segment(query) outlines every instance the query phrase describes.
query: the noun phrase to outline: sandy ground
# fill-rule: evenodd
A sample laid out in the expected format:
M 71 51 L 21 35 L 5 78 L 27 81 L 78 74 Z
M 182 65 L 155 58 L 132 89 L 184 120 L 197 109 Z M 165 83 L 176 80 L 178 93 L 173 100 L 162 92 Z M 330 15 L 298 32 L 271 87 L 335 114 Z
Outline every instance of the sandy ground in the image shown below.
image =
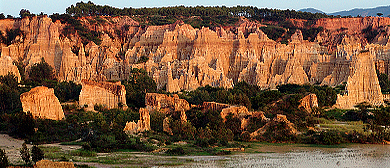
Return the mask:
M 13 138 L 6 134 L 0 134 L 0 148 L 4 150 L 5 150 L 6 154 L 8 157 L 9 162 L 14 163 L 21 163 L 23 162 L 21 158 L 20 157 L 20 153 L 19 151 L 22 146 L 22 145 L 24 142 L 24 140 L 21 140 Z M 29 149 L 32 145 L 27 145 Z
M 82 165 L 86 165 L 98 168 L 122 167 L 127 167 L 131 166 L 138 167 L 153 167 L 162 163 L 176 162 L 176 160 L 183 162 L 187 162 L 186 160 L 190 159 L 199 160 L 219 160 L 225 157 L 217 156 L 167 156 L 147 155 L 140 153 L 133 153 L 131 158 L 139 158 L 142 162 L 139 164 L 133 164 L 129 165 L 123 164 L 108 164 L 89 162 L 74 162 L 75 164 Z M 5 150 L 7 156 L 10 163 L 15 164 L 21 164 L 25 163 L 21 159 L 19 150 L 24 142 L 24 140 L 17 139 L 13 138 L 6 134 L 0 134 L 0 148 Z M 74 150 L 81 148 L 81 146 L 69 145 L 60 145 L 58 142 L 53 144 L 43 144 L 39 146 L 55 147 L 59 147 L 63 152 Z M 107 155 L 116 155 L 112 153 L 98 153 L 98 156 L 103 157 Z M 30 143 L 26 146 L 30 149 L 33 147 Z M 163 161 L 169 158 L 171 161 Z M 172 160 L 172 158 L 177 158 L 175 159 Z M 168 166 L 170 165 L 165 165 Z M 185 165 L 180 165 L 183 166 Z
M 20 156 L 20 152 L 19 152 L 24 142 L 24 140 L 17 139 L 13 138 L 6 134 L 0 134 L 0 148 L 4 150 L 5 150 L 6 154 L 8 157 L 9 162 L 15 164 L 22 164 L 24 163 L 21 158 Z M 67 151 L 74 150 L 81 148 L 81 146 L 65 145 L 60 145 L 59 143 L 56 143 L 52 144 L 43 144 L 39 146 L 58 147 L 60 147 L 63 151 Z M 27 144 L 27 146 L 30 150 L 32 147 L 32 145 L 31 144 Z

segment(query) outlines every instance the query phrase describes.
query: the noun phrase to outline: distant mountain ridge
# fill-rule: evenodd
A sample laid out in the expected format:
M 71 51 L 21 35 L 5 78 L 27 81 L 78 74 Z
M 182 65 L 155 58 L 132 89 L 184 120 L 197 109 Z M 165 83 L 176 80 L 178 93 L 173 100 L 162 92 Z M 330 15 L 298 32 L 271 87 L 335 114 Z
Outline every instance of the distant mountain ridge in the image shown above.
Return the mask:
M 360 8 L 356 8 L 349 10 L 342 11 L 330 13 L 327 13 L 327 14 L 331 15 L 335 15 L 335 16 L 339 15 L 344 16 L 350 16 L 348 15 L 355 16 L 355 17 L 359 15 L 364 17 L 367 16 L 377 16 L 377 13 L 382 13 L 383 15 L 381 16 L 386 17 L 388 17 L 390 14 L 390 5 L 388 6 L 381 6 L 373 8 L 368 8 L 364 9 Z M 325 12 L 322 11 L 314 8 L 304 8 L 297 11 L 316 13 L 325 13 Z
M 326 13 L 318 9 L 312 8 L 305 8 L 303 9 L 297 10 L 303 12 L 318 13 L 324 13 L 324 14 Z

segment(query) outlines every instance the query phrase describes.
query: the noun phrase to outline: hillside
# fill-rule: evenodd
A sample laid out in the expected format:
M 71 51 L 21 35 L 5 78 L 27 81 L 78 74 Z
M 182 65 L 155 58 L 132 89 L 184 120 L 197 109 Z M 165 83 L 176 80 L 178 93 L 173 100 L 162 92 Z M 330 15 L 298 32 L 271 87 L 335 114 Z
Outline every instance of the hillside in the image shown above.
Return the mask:
M 350 10 L 338 11 L 339 12 L 326 13 L 320 10 L 313 8 L 306 8 L 298 10 L 299 11 L 304 12 L 317 13 L 321 13 L 334 16 L 344 16 L 342 17 L 350 16 L 355 17 L 359 16 L 364 17 L 375 16 L 379 16 L 376 14 L 381 13 L 383 17 L 388 17 L 390 14 L 390 6 L 378 6 L 380 7 L 370 8 L 355 8 Z
M 285 84 L 302 84 L 309 83 L 336 86 L 348 81 L 353 72 L 345 71 L 353 66 L 353 58 L 362 51 L 367 50 L 373 55 L 372 59 L 380 73 L 388 73 L 388 36 L 390 19 L 374 17 L 358 18 L 321 18 L 317 20 L 293 19 L 279 17 L 281 21 L 265 19 L 261 22 L 240 16 L 237 21 L 227 25 L 197 28 L 177 19 L 175 23 L 157 26 L 144 24 L 151 21 L 141 22 L 134 20 L 144 17 L 115 16 L 97 16 L 69 17 L 69 15 L 54 15 L 50 17 L 44 16 L 32 16 L 21 19 L 0 19 L 0 30 L 4 34 L 1 52 L 2 57 L 10 56 L 13 61 L 22 59 L 27 72 L 30 66 L 40 61 L 42 56 L 54 69 L 58 80 L 65 81 L 73 81 L 79 84 L 83 79 L 96 80 L 128 80 L 131 68 L 144 68 L 157 84 L 157 89 L 165 89 L 169 92 L 176 92 L 182 90 L 193 90 L 199 87 L 209 85 L 216 87 L 230 88 L 241 81 L 264 88 L 274 88 L 278 85 Z M 362 92 L 373 92 L 381 98 L 380 89 L 366 86 Z M 366 97 L 364 100 L 377 104 L 379 99 Z M 363 89 L 358 87 L 349 89 Z M 74 15 L 78 14 L 69 12 Z
M 79 156 L 102 157 L 95 152 L 132 151 L 152 152 L 156 154 L 183 155 L 190 154 L 223 155 L 250 147 L 246 141 L 258 141 L 284 143 L 332 144 L 347 143 L 387 143 L 390 139 L 389 133 L 381 126 L 389 126 L 390 108 L 386 106 L 389 101 L 390 81 L 390 17 L 335 17 L 326 14 L 240 6 L 234 7 L 176 7 L 123 9 L 80 2 L 68 8 L 66 14 L 36 15 L 24 10 L 19 18 L 0 19 L 0 131 L 34 144 L 73 141 L 68 143 L 81 145 L 82 149 L 63 155 L 54 155 L 52 159 L 63 160 L 74 159 Z
M 312 8 L 305 8 L 303 9 L 299 9 L 298 11 L 304 12 L 317 13 L 321 13 L 325 14 L 326 13 L 318 9 Z
M 369 8 L 364 9 L 358 8 L 357 8 L 345 11 L 341 11 L 332 13 L 329 14 L 332 15 L 351 16 L 355 16 L 353 17 L 360 16 L 364 17 L 369 16 L 377 16 L 378 12 L 379 13 L 383 14 L 384 17 L 388 17 L 390 14 L 390 6 L 379 6 L 381 7 Z

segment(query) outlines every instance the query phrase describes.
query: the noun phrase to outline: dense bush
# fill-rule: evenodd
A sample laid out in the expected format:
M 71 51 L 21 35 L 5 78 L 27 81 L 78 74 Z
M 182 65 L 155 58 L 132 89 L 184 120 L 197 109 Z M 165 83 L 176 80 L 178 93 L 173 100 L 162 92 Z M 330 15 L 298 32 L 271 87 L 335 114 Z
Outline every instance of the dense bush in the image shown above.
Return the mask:
M 282 85 L 278 85 L 277 88 L 281 93 L 290 94 L 303 94 L 307 92 L 313 93 L 316 94 L 318 102 L 320 107 L 327 106 L 331 106 L 336 103 L 337 95 L 336 91 L 332 88 L 328 86 L 305 85 L 292 84 L 286 84 Z
M 302 31 L 303 38 L 304 40 L 308 40 L 312 42 L 314 41 L 317 36 L 318 33 L 323 31 L 324 29 L 323 27 L 319 27 L 315 28 L 316 27 L 312 27 L 310 28 L 305 28 L 301 29 Z
M 165 152 L 170 155 L 185 155 L 186 153 L 182 147 L 175 147 L 177 148 L 169 149 Z
M 41 62 L 35 64 L 31 66 L 28 72 L 30 84 L 34 86 L 43 85 L 49 87 L 54 87 L 56 83 L 55 78 L 54 70 L 49 64 L 45 62 L 44 58 L 42 58 Z
M 54 88 L 54 92 L 56 96 L 59 100 L 60 102 L 73 101 L 78 101 L 79 97 L 82 87 L 81 85 L 73 83 L 72 81 L 68 82 L 66 81 L 65 81 L 58 83 Z
M 0 167 L 4 167 L 4 168 L 9 166 L 8 156 L 7 158 L 5 151 L 2 149 L 0 149 Z
M 5 113 L 9 114 L 17 112 L 22 110 L 22 105 L 20 99 L 20 91 L 19 91 L 15 88 L 13 88 L 5 84 L 0 84 L 0 114 L 5 114 Z
M 157 92 L 157 86 L 155 82 L 152 78 L 148 76 L 147 72 L 143 69 L 139 69 L 135 68 L 131 70 L 131 73 L 130 78 L 128 81 L 124 81 L 121 83 L 125 86 L 126 90 L 126 102 L 129 107 L 145 107 L 145 97 L 146 93 L 150 93 Z
M 226 141 L 231 141 L 234 137 L 233 131 L 228 128 L 237 124 L 233 118 L 230 118 L 229 121 L 224 122 L 220 115 L 220 112 L 216 111 L 208 111 L 204 112 L 194 109 L 187 111 L 187 120 L 189 121 L 187 124 L 191 123 L 194 128 L 187 126 L 187 134 L 194 132 L 196 127 L 196 136 L 194 137 L 196 141 L 195 143 L 199 146 L 204 147 L 217 144 L 221 145 L 226 144 Z M 237 131 L 238 136 L 242 132 Z M 174 127 L 176 125 L 170 125 Z
M 43 159 L 44 159 L 44 153 L 40 148 L 35 145 L 34 144 L 31 150 L 32 156 L 32 161 L 36 163 L 37 162 Z
M 328 145 L 332 145 L 339 144 L 345 141 L 344 140 L 344 139 L 342 135 L 342 132 L 337 131 L 333 130 L 328 130 L 330 131 L 324 131 L 320 133 L 321 141 L 323 144 Z
M 151 129 L 158 132 L 162 132 L 163 130 L 163 122 L 166 116 L 166 114 L 159 112 L 155 111 L 157 112 L 154 112 L 150 113 L 150 121 Z
M 269 39 L 271 39 L 275 41 L 281 41 L 278 39 L 282 38 L 282 37 L 286 31 L 284 28 L 276 27 L 272 26 L 268 26 L 266 27 L 261 27 L 260 29 L 267 35 Z
M 24 35 L 23 31 L 22 31 L 18 28 L 16 29 L 7 29 L 6 31 L 6 35 L 4 35 L 2 34 L 4 33 L 0 32 L 0 42 L 6 44 L 7 46 L 10 45 L 15 42 L 16 37 L 20 36 L 23 37 Z
M 281 95 L 283 94 L 276 90 L 266 90 L 264 91 L 259 93 L 254 97 L 252 97 L 252 108 L 255 109 L 260 109 L 264 107 L 268 104 L 274 101 L 280 100 L 279 99 L 283 96 Z
M 27 146 L 25 142 L 22 144 L 22 148 L 20 150 L 20 155 L 22 159 L 25 163 L 27 165 L 31 164 L 29 163 L 31 162 L 29 148 L 28 150 Z
M 257 86 L 250 85 L 244 82 L 239 82 L 241 83 L 236 84 L 234 88 L 227 90 L 223 89 L 225 88 L 212 87 L 208 85 L 204 87 L 200 87 L 193 91 L 186 92 L 186 91 L 179 95 L 182 98 L 187 100 L 190 104 L 194 104 L 198 105 L 203 103 L 204 102 L 210 102 L 210 101 L 229 104 L 236 105 L 240 105 L 245 106 L 249 109 L 251 109 L 252 104 L 251 106 L 250 96 L 255 95 L 260 89 L 259 90 Z
M 287 18 L 292 18 L 312 20 L 313 19 L 332 17 L 332 16 L 320 13 L 301 12 L 293 10 L 283 10 L 262 8 L 260 9 L 256 7 L 247 6 L 225 7 L 227 6 L 215 7 L 209 7 L 199 6 L 193 7 L 177 6 L 173 7 L 151 8 L 127 8 L 121 9 L 113 7 L 108 6 L 96 5 L 90 1 L 88 3 L 80 2 L 76 3 L 76 5 L 72 5 L 66 9 L 67 14 L 78 16 L 84 16 L 107 15 L 114 16 L 123 15 L 127 15 L 131 16 L 135 15 L 160 16 L 179 16 L 183 17 L 196 16 L 200 16 L 215 17 L 221 20 L 225 17 L 236 17 L 243 16 L 257 20 L 262 20 L 283 21 Z
M 364 35 L 364 36 L 369 43 L 373 42 L 373 41 L 375 38 L 379 33 L 379 31 L 375 29 L 372 28 L 372 25 L 371 25 L 366 28 L 362 30 L 362 32 Z
M 275 122 L 271 122 L 271 123 L 266 131 L 262 136 L 258 137 L 255 137 L 263 141 L 272 142 L 293 142 L 295 141 L 297 137 L 296 136 L 288 126 L 286 122 L 279 122 L 281 123 Z
M 377 71 L 377 75 L 379 82 L 379 83 L 382 93 L 389 93 L 390 91 L 390 81 L 387 74 L 383 73 L 379 73 L 379 71 Z
M 4 122 L 8 123 L 7 124 L 7 131 L 9 135 L 14 136 L 20 138 L 28 138 L 34 135 L 34 133 L 35 123 L 31 113 L 26 113 L 21 111 L 8 115 L 4 116 L 5 120 Z

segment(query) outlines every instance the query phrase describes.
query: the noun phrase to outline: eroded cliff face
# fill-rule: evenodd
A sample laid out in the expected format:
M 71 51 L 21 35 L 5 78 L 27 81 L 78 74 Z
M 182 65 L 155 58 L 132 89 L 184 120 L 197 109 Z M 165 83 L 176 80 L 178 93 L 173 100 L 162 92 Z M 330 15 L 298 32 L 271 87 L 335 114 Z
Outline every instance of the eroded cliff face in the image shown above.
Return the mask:
M 132 121 L 131 122 L 127 122 L 125 128 L 122 130 L 129 134 L 136 134 L 142 132 L 151 130 L 150 121 L 150 115 L 148 110 L 144 108 L 140 108 L 139 110 L 140 118 L 136 123 Z
M 79 104 L 80 106 L 84 106 L 87 110 L 93 111 L 95 105 L 102 105 L 107 108 L 111 109 L 112 108 L 120 108 L 125 109 L 127 108 L 126 101 L 126 93 L 125 86 L 121 85 L 121 82 L 111 83 L 113 82 L 97 82 L 89 80 L 82 80 L 82 89 L 80 93 L 79 100 Z
M 26 92 L 20 95 L 20 98 L 24 112 L 31 112 L 31 113 L 34 118 L 38 118 L 56 120 L 60 120 L 64 118 L 64 115 L 62 107 L 57 97 L 55 96 L 53 88 L 48 88 L 44 86 L 40 86 L 32 89 L 28 92 Z
M 338 95 L 337 100 L 335 106 L 339 108 L 345 109 L 354 108 L 354 104 L 355 105 L 362 102 L 368 102 L 369 104 L 378 106 L 384 104 L 383 99 L 376 72 L 375 67 L 373 56 L 367 51 L 357 55 L 352 58 L 352 67 L 350 67 L 350 74 L 351 74 L 348 78 L 346 88 L 346 93 L 343 95 Z
M 208 85 L 229 88 L 239 81 L 245 81 L 250 84 L 258 85 L 262 88 L 274 88 L 278 85 L 289 83 L 301 84 L 310 83 L 324 84 L 334 86 L 347 82 L 352 75 L 349 70 L 357 62 L 352 60 L 363 50 L 369 50 L 377 69 L 382 73 L 389 73 L 390 44 L 389 39 L 390 29 L 386 25 L 390 25 L 390 18 L 367 17 L 363 18 L 352 18 L 320 19 L 312 27 L 325 27 L 324 31 L 319 33 L 314 42 L 303 40 L 302 32 L 296 31 L 287 45 L 270 40 L 259 28 L 263 25 L 252 22 L 242 18 L 235 28 L 228 27 L 206 28 L 196 29 L 179 21 L 169 25 L 140 27 L 138 23 L 128 17 L 101 17 L 108 22 L 99 25 L 88 22 L 93 17 L 80 19 L 85 26 L 91 29 L 102 32 L 102 41 L 99 46 L 92 42 L 83 45 L 81 38 L 77 35 L 65 36 L 62 33 L 65 26 L 58 21 L 53 23 L 49 17 L 33 17 L 16 20 L 4 19 L 0 21 L 0 32 L 12 28 L 20 28 L 26 35 L 17 38 L 14 43 L 8 46 L 3 45 L 1 56 L 9 56 L 14 60 L 22 56 L 27 68 L 34 63 L 39 62 L 43 56 L 46 61 L 55 68 L 58 79 L 80 83 L 83 79 L 98 80 L 123 80 L 129 77 L 131 68 L 144 68 L 156 82 L 159 90 L 165 87 L 167 91 L 172 92 L 183 90 L 193 90 L 198 87 Z M 361 31 L 369 26 L 380 30 L 379 34 L 369 43 Z M 146 62 L 138 62 L 144 56 L 150 59 Z
M 289 121 L 286 116 L 281 114 L 277 114 L 273 119 L 265 124 L 265 125 L 254 132 L 250 133 L 250 136 L 252 140 L 256 140 L 256 138 L 265 134 L 268 130 L 279 131 L 281 130 L 273 130 L 276 128 L 286 131 L 285 133 L 292 135 L 296 135 L 298 132 L 294 124 Z M 278 128 L 278 126 L 282 126 L 282 128 Z
M 203 112 L 207 112 L 209 110 L 221 111 L 220 115 L 224 122 L 225 122 L 228 115 L 232 115 L 232 117 L 235 117 L 239 119 L 241 124 L 241 130 L 246 130 L 247 127 L 251 118 L 259 118 L 263 121 L 265 122 L 269 120 L 269 119 L 265 117 L 263 112 L 259 111 L 248 111 L 248 109 L 244 106 L 235 106 L 221 103 L 211 102 L 203 102 L 202 106 L 202 110 Z
M 169 114 L 172 112 L 178 111 L 179 112 L 186 111 L 190 109 L 189 103 L 185 100 L 184 99 L 180 99 L 176 94 L 172 97 L 164 94 L 152 93 L 147 93 L 145 97 L 145 101 L 146 109 L 150 111 L 157 111 Z
M 16 78 L 17 77 L 18 82 L 20 82 L 21 78 L 18 68 L 13 63 L 13 61 L 11 57 L 7 56 L 2 56 L 4 57 L 0 57 L 0 76 L 4 76 L 8 74 L 9 73 L 13 74 Z
M 300 100 L 300 106 L 299 104 L 298 108 L 302 107 L 304 109 L 308 112 L 311 113 L 313 109 L 314 108 L 319 107 L 317 98 L 316 94 L 310 94 L 306 96 Z

